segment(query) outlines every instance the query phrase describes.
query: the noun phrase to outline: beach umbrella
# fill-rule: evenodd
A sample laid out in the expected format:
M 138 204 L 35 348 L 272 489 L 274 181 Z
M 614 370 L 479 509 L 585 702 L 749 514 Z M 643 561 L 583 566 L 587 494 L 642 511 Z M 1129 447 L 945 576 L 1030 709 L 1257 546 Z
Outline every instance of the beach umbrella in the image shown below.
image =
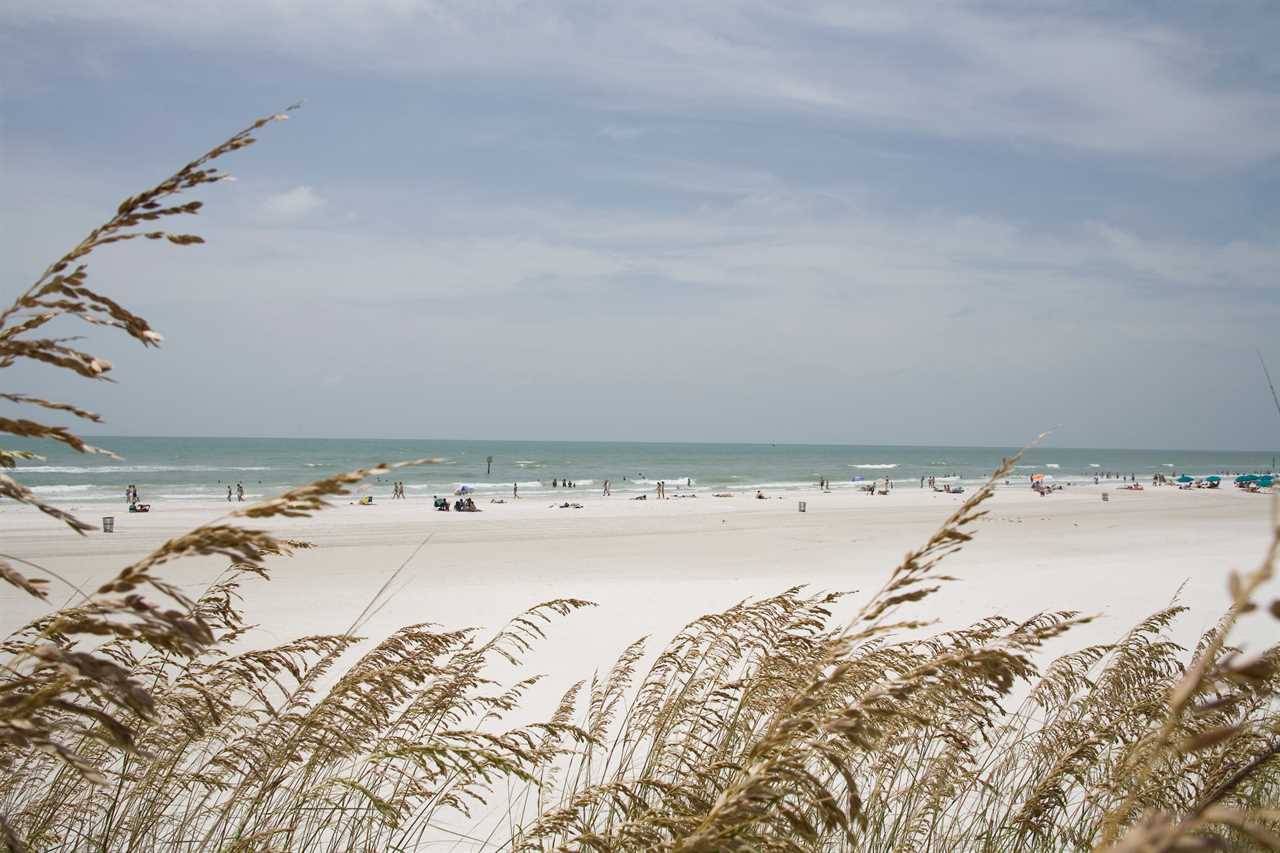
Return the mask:
M 1183 483 L 1189 483 L 1193 482 L 1193 478 L 1190 476 L 1185 474 L 1177 478 L 1176 477 L 1176 482 Z
M 454 495 L 465 495 L 473 492 L 475 487 L 465 484 L 458 484 L 454 490 Z
M 1242 475 L 1235 478 L 1234 482 L 1239 484 L 1253 482 L 1260 478 L 1256 475 L 1250 474 Z
M 1261 477 L 1256 480 L 1257 485 L 1262 488 L 1268 488 L 1273 485 L 1274 479 L 1271 475 Z
M 1208 482 L 1219 482 L 1222 478 L 1218 475 L 1211 475 L 1205 478 Z

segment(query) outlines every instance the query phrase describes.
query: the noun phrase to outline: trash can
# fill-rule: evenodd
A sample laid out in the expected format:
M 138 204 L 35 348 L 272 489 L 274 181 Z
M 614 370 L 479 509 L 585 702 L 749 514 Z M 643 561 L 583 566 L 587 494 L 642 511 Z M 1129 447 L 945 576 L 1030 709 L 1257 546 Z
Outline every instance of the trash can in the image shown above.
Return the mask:
M 799 501 L 799 507 L 798 505 L 799 512 L 803 513 L 806 512 L 807 506 L 807 501 Z
M 110 516 L 102 517 L 102 528 L 104 533 L 112 533 L 114 529 L 114 518 Z

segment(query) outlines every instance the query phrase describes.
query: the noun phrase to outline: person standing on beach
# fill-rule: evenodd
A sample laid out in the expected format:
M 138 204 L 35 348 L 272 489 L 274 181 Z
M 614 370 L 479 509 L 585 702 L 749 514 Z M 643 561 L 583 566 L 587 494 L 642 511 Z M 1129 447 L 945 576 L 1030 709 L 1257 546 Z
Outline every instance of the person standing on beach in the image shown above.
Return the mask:
M 606 479 L 603 484 L 603 492 L 602 496 L 610 496 L 610 481 Z
M 513 498 L 518 498 L 518 482 L 513 482 Z
M 242 484 L 238 482 L 236 485 L 236 489 L 237 501 L 244 502 L 244 492 Z
M 232 502 L 232 486 L 228 484 L 227 489 L 227 499 L 226 497 L 227 502 Z

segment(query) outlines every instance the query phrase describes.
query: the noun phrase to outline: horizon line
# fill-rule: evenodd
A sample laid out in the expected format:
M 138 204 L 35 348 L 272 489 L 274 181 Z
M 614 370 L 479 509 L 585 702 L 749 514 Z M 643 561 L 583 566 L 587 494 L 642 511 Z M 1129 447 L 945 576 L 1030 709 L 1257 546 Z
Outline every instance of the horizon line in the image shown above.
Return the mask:
M 1201 453 L 1224 452 L 1280 455 L 1280 449 L 1237 448 L 1143 447 L 1070 446 L 1046 447 L 1042 444 L 1033 447 L 1014 443 L 985 445 L 978 444 L 924 443 L 839 443 L 782 441 L 778 442 L 758 441 L 717 441 L 602 439 L 458 438 L 428 437 L 285 436 L 275 435 L 133 435 L 80 433 L 83 438 L 104 439 L 213 439 L 251 441 L 269 440 L 308 441 L 446 442 L 499 443 L 681 445 L 715 445 L 809 447 L 839 447 L 862 448 L 882 447 L 903 448 L 950 448 L 954 449 L 1031 451 L 1038 450 L 1109 450 L 1149 452 L 1188 452 Z

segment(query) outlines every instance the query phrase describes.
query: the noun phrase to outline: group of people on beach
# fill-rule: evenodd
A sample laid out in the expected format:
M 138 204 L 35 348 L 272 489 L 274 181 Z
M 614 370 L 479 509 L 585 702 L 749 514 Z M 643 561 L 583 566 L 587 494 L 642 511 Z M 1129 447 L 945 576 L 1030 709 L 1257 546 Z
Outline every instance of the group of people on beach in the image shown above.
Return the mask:
M 393 492 L 391 497 L 393 500 L 400 499 L 406 499 L 404 482 L 399 481 L 393 482 Z
M 950 494 L 961 494 L 965 491 L 963 486 L 957 482 L 950 482 L 952 477 L 943 478 L 949 480 L 940 486 L 938 484 L 938 478 L 935 474 L 927 477 L 922 476 L 920 480 L 920 485 L 922 489 L 926 484 L 934 491 Z
M 470 496 L 464 497 L 460 497 L 453 503 L 453 511 L 460 512 L 479 512 L 481 511 Z M 450 503 L 446 497 L 437 496 L 433 496 L 433 506 L 437 511 L 450 512 Z
M 236 501 L 244 501 L 244 490 L 241 483 L 237 482 L 235 486 Z M 227 502 L 232 502 L 232 485 L 227 485 L 227 494 L 226 498 Z
M 131 484 L 126 486 L 126 497 L 129 512 L 149 512 L 150 505 L 141 502 L 139 497 L 138 490 L 136 485 Z

